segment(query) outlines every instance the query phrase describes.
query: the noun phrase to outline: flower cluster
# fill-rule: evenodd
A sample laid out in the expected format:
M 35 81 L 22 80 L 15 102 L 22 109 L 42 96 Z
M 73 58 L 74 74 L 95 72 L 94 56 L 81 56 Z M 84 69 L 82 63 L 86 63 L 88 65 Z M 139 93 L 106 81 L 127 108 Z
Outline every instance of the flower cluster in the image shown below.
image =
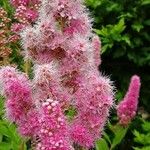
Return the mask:
M 12 5 L 15 9 L 15 13 L 14 18 L 20 23 L 14 23 L 12 27 L 12 30 L 15 32 L 17 32 L 24 28 L 26 26 L 31 24 L 35 22 L 38 16 L 38 11 L 40 4 L 40 0 L 10 0 L 10 1 Z
M 26 0 L 11 0 L 11 3 L 14 7 L 16 12 L 15 13 L 14 19 L 16 19 L 16 21 L 14 22 L 9 18 L 8 17 L 7 12 L 2 8 L 0 8 L 0 57 L 1 55 L 0 62 L 2 64 L 8 64 L 9 62 L 8 58 L 12 52 L 11 46 L 12 42 L 13 44 L 17 44 L 17 43 L 20 38 L 19 32 L 23 30 L 27 25 L 30 25 L 35 22 L 38 16 L 38 11 L 40 4 L 40 0 L 30 0 L 32 1 Z
M 37 150 L 46 149 L 52 150 L 54 149 L 67 150 L 71 150 L 72 148 L 71 143 L 69 140 L 68 126 L 66 120 L 66 119 L 61 108 L 61 105 L 59 101 L 50 99 L 47 99 L 46 101 L 42 103 L 42 106 L 40 111 L 41 115 L 40 124 L 41 124 L 40 128 L 39 137 L 41 139 L 36 148 Z
M 27 74 L 22 74 L 16 71 L 16 69 L 12 67 L 3 67 L 0 71 L 0 79 L 2 87 L 2 93 L 7 99 L 5 106 L 6 110 L 6 116 L 11 122 L 15 122 L 17 124 L 21 134 L 26 136 L 33 135 L 34 135 L 36 129 L 37 123 L 37 114 L 35 110 L 34 109 L 34 105 L 32 97 L 31 89 L 30 84 L 26 75 Z
M 117 108 L 117 114 L 120 121 L 120 124 L 124 126 L 128 125 L 135 116 L 136 114 L 138 102 L 139 95 L 141 83 L 140 82 L 140 78 L 136 75 L 134 75 L 131 79 L 130 85 L 128 91 L 123 100 L 123 101 L 120 102 Z
M 97 76 L 91 76 L 91 77 L 86 80 L 88 80 L 84 86 L 79 88 L 79 89 L 75 94 L 76 103 L 76 107 L 78 111 L 78 114 L 73 122 L 72 121 L 71 128 L 71 135 L 73 140 L 81 145 L 82 145 L 89 148 L 94 144 L 94 141 L 98 139 L 101 133 L 102 132 L 108 116 L 110 107 L 113 105 L 112 98 L 113 100 L 112 89 L 111 84 L 109 80 L 101 76 L 102 77 L 97 78 Z
M 100 137 L 107 119 L 109 115 L 109 111 L 113 104 L 114 93 L 112 84 L 109 79 L 105 77 L 98 71 L 98 67 L 101 63 L 100 54 L 101 43 L 99 39 L 92 31 L 92 21 L 89 16 L 87 10 L 83 4 L 82 0 L 43 0 L 39 12 L 39 18 L 35 25 L 26 27 L 21 34 L 23 47 L 25 51 L 26 57 L 31 59 L 34 64 L 34 77 L 30 85 L 26 79 L 19 80 L 23 75 L 17 72 L 12 74 L 10 79 L 4 76 L 8 71 L 10 69 L 3 68 L 0 73 L 2 79 L 2 84 L 4 88 L 4 93 L 7 99 L 6 104 L 11 102 L 14 107 L 6 106 L 6 111 L 14 115 L 9 117 L 11 120 L 16 114 L 16 117 L 14 121 L 18 123 L 19 129 L 22 135 L 26 135 L 32 137 L 38 137 L 38 141 L 35 147 L 36 150 L 72 150 L 74 143 L 87 148 L 93 147 L 96 140 Z M 12 4 L 20 10 L 19 5 L 24 11 L 23 7 L 30 4 L 30 0 L 19 1 L 21 0 L 12 0 Z M 71 107 L 74 108 L 76 112 L 72 119 L 68 120 L 65 112 Z M 12 81 L 12 75 L 15 82 L 9 82 L 5 85 L 5 80 Z M 26 128 L 27 124 L 31 124 L 30 128 Z M 23 110 L 18 116 L 21 107 Z M 33 126 L 35 130 L 31 130 Z M 15 105 L 19 103 L 18 107 Z M 22 108 L 24 106 L 27 109 Z

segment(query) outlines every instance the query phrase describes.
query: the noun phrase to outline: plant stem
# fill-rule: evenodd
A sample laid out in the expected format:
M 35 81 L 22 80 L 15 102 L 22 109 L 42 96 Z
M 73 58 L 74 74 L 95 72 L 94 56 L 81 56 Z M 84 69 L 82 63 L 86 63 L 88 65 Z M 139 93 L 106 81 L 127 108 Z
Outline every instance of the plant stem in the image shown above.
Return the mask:
M 3 63 L 5 66 L 8 65 L 8 61 L 9 63 L 8 59 L 9 61 L 8 57 L 4 57 L 3 59 Z
M 24 66 L 24 70 L 27 75 L 29 75 L 30 63 L 30 61 L 28 60 L 26 60 Z
M 19 150 L 24 150 L 24 141 L 20 146 Z

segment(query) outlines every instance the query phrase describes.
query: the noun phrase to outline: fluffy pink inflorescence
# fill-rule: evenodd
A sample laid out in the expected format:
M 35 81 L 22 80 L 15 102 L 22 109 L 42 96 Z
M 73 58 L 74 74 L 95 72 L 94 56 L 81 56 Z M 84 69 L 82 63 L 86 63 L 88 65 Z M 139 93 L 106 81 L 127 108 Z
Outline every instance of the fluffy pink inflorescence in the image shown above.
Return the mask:
M 70 40 L 72 44 L 76 44 L 78 41 L 86 39 L 86 42 L 84 42 L 80 47 L 84 47 L 86 43 L 89 46 L 89 50 L 92 46 L 91 44 L 90 46 L 88 40 L 90 35 L 92 36 L 91 27 L 92 29 L 91 23 L 91 19 L 89 19 L 88 15 L 86 12 L 84 5 L 82 5 L 81 1 L 77 0 L 78 1 L 71 1 L 67 0 L 65 1 L 57 0 L 53 1 L 53 0 L 50 2 L 45 0 L 43 1 L 42 2 L 42 6 L 40 10 L 39 19 L 40 20 L 36 23 L 38 24 L 32 28 L 27 28 L 22 35 L 23 42 L 24 48 L 27 52 L 27 56 L 30 57 L 39 63 L 48 63 L 54 59 L 59 59 L 64 58 L 64 55 L 71 55 L 70 50 L 71 50 L 73 45 L 68 45 Z M 77 51 L 79 55 L 83 53 L 82 51 L 80 52 Z M 75 41 L 75 37 L 77 37 L 76 41 L 73 42 L 74 39 Z M 68 44 L 65 43 L 67 42 Z M 69 50 L 67 49 L 70 48 Z M 77 49 L 80 50 L 82 49 Z M 42 57 L 45 56 L 44 58 Z
M 40 128 L 39 134 L 38 134 L 40 141 L 37 145 L 36 150 L 71 150 L 72 148 L 71 143 L 69 139 L 68 127 L 65 116 L 64 115 L 62 111 L 60 102 L 56 100 L 51 99 L 47 99 L 47 100 L 43 102 L 41 107 L 40 114 L 41 112 L 40 125 L 41 125 Z
M 6 101 L 7 112 L 9 112 L 9 108 L 14 105 L 13 113 L 17 113 L 19 109 L 15 108 L 17 103 L 20 102 L 19 106 L 30 106 L 26 114 L 23 110 L 21 115 L 26 117 L 21 117 L 17 115 L 14 121 L 19 122 L 19 131 L 24 135 L 29 135 L 31 129 L 25 130 L 29 123 L 35 127 L 34 134 L 30 137 L 38 137 L 39 140 L 35 149 L 40 150 L 73 150 L 72 146 L 74 143 L 87 148 L 93 147 L 96 140 L 100 137 L 109 115 L 109 111 L 113 104 L 113 100 L 114 96 L 113 87 L 109 79 L 105 77 L 97 70 L 101 62 L 100 55 L 101 43 L 99 39 L 92 31 L 92 19 L 90 19 L 82 0 L 43 0 L 39 12 L 39 17 L 35 25 L 31 26 L 27 26 L 21 34 L 23 47 L 25 51 L 25 57 L 30 58 L 34 64 L 34 77 L 32 81 L 32 87 L 28 86 L 28 80 L 25 82 L 19 78 L 15 78 L 15 86 L 13 86 L 10 93 L 5 90 L 8 94 L 15 95 L 16 91 L 16 86 L 18 86 L 17 91 L 20 91 L 15 99 L 15 104 L 11 104 L 14 97 L 8 97 L 7 93 L 5 95 L 10 100 Z M 15 7 L 19 9 L 18 14 L 19 18 L 27 13 L 23 13 L 27 6 L 30 6 L 30 1 L 25 1 L 20 5 L 20 1 L 13 0 L 12 2 Z M 74 108 L 77 113 L 73 116 L 72 120 L 67 121 L 66 111 L 71 108 Z M 26 91 L 26 103 L 24 103 L 24 98 L 20 99 L 20 94 L 24 91 Z M 17 24 L 11 29 L 15 31 L 20 30 L 20 24 Z M 27 15 L 24 20 L 32 19 L 31 15 Z
M 18 22 L 19 23 L 14 23 L 12 26 L 12 31 L 14 31 L 14 33 L 19 32 L 23 29 L 28 25 L 32 24 L 33 23 L 37 20 L 38 15 L 38 11 L 41 1 L 39 0 L 10 0 L 10 2 L 15 9 L 15 13 L 14 17 Z
M 17 7 L 21 5 L 27 5 L 29 2 L 29 0 L 10 0 L 11 4 L 15 7 Z
M 21 134 L 27 136 L 34 134 L 37 125 L 37 121 L 34 122 L 34 124 L 29 124 L 32 123 L 27 121 L 30 120 L 36 120 L 35 118 L 37 117 L 34 112 L 34 115 L 32 115 L 30 111 L 33 110 L 33 103 L 32 99 L 31 90 L 30 84 L 26 75 L 19 72 L 14 68 L 10 67 L 3 67 L 0 71 L 0 79 L 2 86 L 2 91 L 6 98 L 6 102 L 5 106 L 6 110 L 6 114 L 7 118 L 13 122 L 16 122 L 19 128 L 23 128 L 21 130 Z
M 78 114 L 71 126 L 71 133 L 72 139 L 81 145 L 90 148 L 92 144 L 93 147 L 93 145 L 95 140 L 99 138 L 99 136 L 100 136 L 109 114 L 109 110 L 112 105 L 113 101 L 112 100 L 112 88 L 109 79 L 100 76 L 99 78 L 96 76 L 91 76 L 91 77 L 87 79 L 86 85 L 82 86 L 75 94 L 76 102 L 76 107 L 78 111 Z M 81 130 L 81 132 L 79 131 L 77 130 Z
M 20 32 L 24 27 L 25 29 L 25 25 L 24 25 L 20 23 L 14 23 L 11 27 L 11 31 L 15 33 Z
M 31 23 L 35 21 L 37 18 L 38 14 L 37 10 L 33 10 L 28 8 L 26 8 L 26 6 L 21 5 L 16 9 L 15 18 L 19 20 L 19 22 L 24 23 L 22 24 L 27 24 L 31 22 Z
M 117 108 L 117 113 L 119 120 L 120 124 L 125 126 L 129 124 L 131 120 L 135 117 L 137 109 L 139 95 L 141 83 L 140 82 L 140 78 L 136 75 L 134 75 L 131 79 L 130 85 L 128 91 L 123 100 L 123 101 L 120 102 Z

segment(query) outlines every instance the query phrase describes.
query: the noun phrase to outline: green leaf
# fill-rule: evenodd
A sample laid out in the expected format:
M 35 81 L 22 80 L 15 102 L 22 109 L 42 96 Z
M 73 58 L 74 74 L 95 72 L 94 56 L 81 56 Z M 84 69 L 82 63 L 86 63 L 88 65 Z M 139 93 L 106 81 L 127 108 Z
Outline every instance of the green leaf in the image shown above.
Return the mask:
M 129 12 L 126 13 L 122 12 L 122 16 L 121 14 L 118 18 L 121 18 L 119 19 L 124 18 L 132 18 L 134 16 Z
M 102 47 L 102 51 L 101 52 L 102 54 L 107 51 L 108 48 L 112 48 L 113 44 L 107 44 L 103 46 Z
M 106 8 L 108 12 L 110 12 L 117 9 L 118 7 L 119 9 L 119 4 L 117 3 L 113 3 L 110 5 L 111 6 Z
M 86 4 L 91 7 L 95 8 L 99 6 L 99 4 L 100 6 L 102 2 L 98 0 L 86 0 Z
M 11 137 L 12 136 L 11 133 L 3 121 L 0 121 L 0 134 L 3 135 L 8 136 L 6 137 Z
M 97 141 L 96 144 L 96 150 L 109 150 L 109 148 L 107 142 L 103 139 L 101 139 Z
M 71 106 L 66 112 L 65 112 L 67 117 L 69 120 L 70 121 L 73 119 L 76 114 L 76 109 L 75 108 Z
M 4 120 L 0 120 L 0 135 L 4 136 L 2 137 L 7 137 L 7 142 L 10 146 L 11 144 L 12 149 L 14 150 L 18 149 L 18 148 L 21 144 L 23 140 L 19 135 L 16 130 L 16 126 L 14 124 L 10 124 L 10 123 Z
M 146 146 L 141 148 L 134 147 L 134 150 L 150 150 L 150 146 Z
M 4 112 L 4 101 L 3 97 L 0 96 L 0 118 L 3 116 Z
M 108 144 L 111 144 L 111 140 L 108 135 L 104 132 L 103 135 L 105 139 L 110 143 Z
M 106 52 L 109 49 L 113 48 L 114 44 L 118 42 L 124 41 L 129 45 L 131 45 L 129 37 L 127 34 L 123 36 L 121 34 L 125 29 L 126 28 L 125 23 L 123 18 L 121 18 L 117 24 L 113 25 L 108 25 L 105 27 L 103 27 L 103 25 L 101 30 L 97 29 L 92 30 L 97 33 L 99 35 L 100 35 L 102 42 L 102 53 Z
M 125 24 L 124 18 L 121 18 L 118 23 L 119 24 L 116 24 L 112 30 L 114 30 L 114 33 L 119 33 L 123 32 L 126 27 Z
M 102 29 L 101 30 L 97 29 L 93 29 L 93 31 L 102 36 L 105 36 L 103 37 L 110 35 L 108 33 L 108 29 L 106 27 L 102 27 Z
M 146 134 L 141 133 L 135 130 L 134 130 L 133 134 L 135 135 L 134 141 L 143 145 L 145 145 L 150 144 L 150 139 L 149 141 L 150 137 L 150 133 Z
M 10 143 L 2 142 L 0 144 L 0 150 L 12 150 L 12 147 Z M 13 148 L 13 150 L 14 150 L 14 149 Z
M 113 131 L 115 136 L 114 137 L 112 142 L 111 149 L 115 148 L 123 139 L 125 136 L 128 129 L 129 128 L 125 128 L 119 125 L 115 125 L 117 126 L 113 127 Z
M 143 22 L 143 23 L 148 26 L 150 26 L 150 19 L 146 20 Z
M 145 120 L 143 125 L 142 123 L 142 127 L 144 131 L 150 132 L 150 122 L 146 121 Z
M 130 37 L 127 35 L 123 35 L 125 36 L 122 36 L 121 40 L 126 42 L 126 45 L 127 43 L 130 47 L 131 45 Z
M 141 4 L 144 5 L 149 5 L 150 4 L 150 0 L 143 0 Z
M 3 136 L 1 134 L 0 136 L 0 142 L 2 142 L 2 140 Z
M 135 31 L 140 32 L 142 28 L 143 30 L 144 27 L 141 23 L 137 22 L 136 22 L 132 25 L 132 27 Z

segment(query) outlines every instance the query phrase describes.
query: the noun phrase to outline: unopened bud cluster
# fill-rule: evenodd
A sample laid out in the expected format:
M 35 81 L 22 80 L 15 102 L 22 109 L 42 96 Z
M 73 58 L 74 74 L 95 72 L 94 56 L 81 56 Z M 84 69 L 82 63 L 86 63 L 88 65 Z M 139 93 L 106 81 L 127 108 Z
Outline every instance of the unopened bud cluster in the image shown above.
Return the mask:
M 139 96 L 140 88 L 141 85 L 139 76 L 135 75 L 131 78 L 131 80 L 128 91 L 127 92 L 127 93 L 124 98 L 118 105 L 117 109 L 117 113 L 119 120 L 120 124 L 124 126 L 127 126 L 135 116 L 136 114 L 138 104 L 138 100 Z

